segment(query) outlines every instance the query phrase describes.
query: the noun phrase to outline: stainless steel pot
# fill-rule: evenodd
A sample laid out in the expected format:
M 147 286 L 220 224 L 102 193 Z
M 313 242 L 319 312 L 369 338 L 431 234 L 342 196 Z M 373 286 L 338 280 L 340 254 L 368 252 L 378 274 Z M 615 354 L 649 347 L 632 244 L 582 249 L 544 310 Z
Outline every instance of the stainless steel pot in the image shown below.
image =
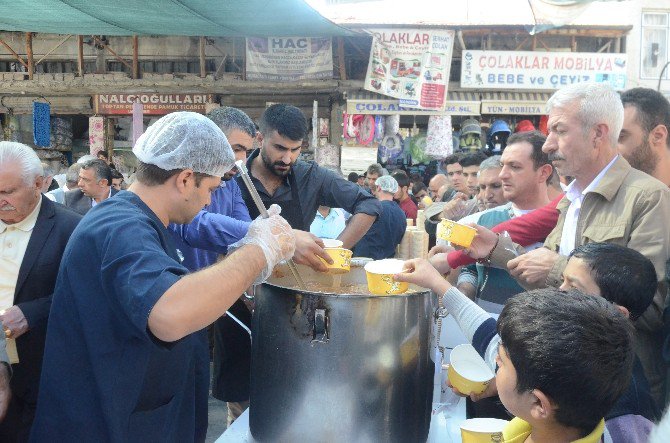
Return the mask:
M 252 322 L 252 343 L 250 429 L 255 440 L 266 442 L 425 442 L 429 431 L 434 365 L 430 357 L 430 338 L 434 304 L 429 291 L 414 287 L 417 292 L 392 296 L 357 295 L 311 292 L 297 289 L 289 271 L 278 268 L 274 277 L 256 290 L 256 306 Z M 299 265 L 299 270 L 308 286 L 315 281 L 331 286 L 333 277 Z M 367 282 L 363 268 L 352 267 L 352 272 L 342 275 L 342 285 Z

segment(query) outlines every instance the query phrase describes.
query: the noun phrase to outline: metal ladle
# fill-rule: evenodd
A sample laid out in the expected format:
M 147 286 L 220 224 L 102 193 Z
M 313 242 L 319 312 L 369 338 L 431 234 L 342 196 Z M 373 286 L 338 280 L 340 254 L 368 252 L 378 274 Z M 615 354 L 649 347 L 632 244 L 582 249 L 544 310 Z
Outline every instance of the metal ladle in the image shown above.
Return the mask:
M 239 159 L 235 164 L 260 214 L 264 218 L 268 218 L 269 215 L 261 199 L 261 198 L 250 177 L 244 161 Z M 288 259 L 288 266 L 294 278 L 301 289 L 305 290 L 306 286 L 298 271 L 296 265 L 292 259 Z

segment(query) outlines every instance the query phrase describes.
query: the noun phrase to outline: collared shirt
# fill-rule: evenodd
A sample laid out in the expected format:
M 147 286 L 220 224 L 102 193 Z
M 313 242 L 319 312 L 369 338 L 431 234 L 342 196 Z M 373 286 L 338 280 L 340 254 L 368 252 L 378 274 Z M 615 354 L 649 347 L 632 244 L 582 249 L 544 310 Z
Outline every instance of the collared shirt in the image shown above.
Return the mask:
M 503 429 L 503 441 L 507 443 L 524 443 L 532 431 L 531 425 L 525 421 L 515 416 Z M 605 425 L 604 418 L 597 425 L 592 432 L 586 436 L 573 441 L 572 443 L 596 443 L 600 442 L 604 431 Z
M 573 180 L 568 186 L 566 190 L 565 197 L 571 202 L 566 213 L 565 223 L 563 229 L 559 251 L 560 255 L 568 256 L 575 248 L 577 225 L 582 204 L 584 198 L 589 192 L 593 192 L 598 184 L 616 161 L 619 156 L 617 154 L 600 172 L 585 189 L 580 191 L 576 180 Z
M 331 208 L 328 214 L 325 218 L 318 210 L 315 218 L 310 227 L 310 232 L 320 238 L 336 239 L 345 228 L 345 220 L 344 216 L 340 210 L 336 208 Z
M 100 204 L 94 199 L 96 198 L 92 198 L 91 200 L 91 204 L 93 208 L 94 207 L 98 204 Z M 104 199 L 110 198 L 112 193 L 112 189 L 111 185 L 109 189 L 109 193 L 108 196 Z M 102 201 L 104 201 L 103 199 Z
M 325 206 L 333 208 L 342 208 L 352 214 L 363 213 L 377 217 L 382 213 L 380 202 L 370 194 L 357 185 L 339 176 L 332 171 L 319 166 L 314 162 L 297 160 L 290 170 L 295 177 L 303 220 L 303 226 L 307 229 L 315 218 L 319 206 Z M 259 180 L 253 176 L 251 166 L 254 160 L 259 154 L 261 150 L 257 149 L 248 157 L 247 166 L 251 179 L 262 198 L 276 202 L 289 202 L 293 199 L 288 177 L 284 178 L 281 184 L 271 196 Z M 238 175 L 237 179 L 240 187 L 245 186 Z
M 19 270 L 25 254 L 27 247 L 41 207 L 41 197 L 33 210 L 25 219 L 20 222 L 12 224 L 6 224 L 0 220 L 0 310 L 6 309 L 10 307 L 14 304 L 14 297 Z

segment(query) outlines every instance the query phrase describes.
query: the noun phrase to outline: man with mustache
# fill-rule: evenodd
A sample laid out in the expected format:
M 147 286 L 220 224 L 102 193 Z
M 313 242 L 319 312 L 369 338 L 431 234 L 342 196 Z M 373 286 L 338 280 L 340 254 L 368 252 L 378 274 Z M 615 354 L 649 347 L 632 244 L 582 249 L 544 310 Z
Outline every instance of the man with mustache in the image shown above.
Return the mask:
M 338 237 L 343 243 L 344 248 L 351 249 L 363 236 L 381 213 L 381 207 L 379 201 L 356 185 L 313 162 L 302 161 L 298 159 L 308 132 L 307 122 L 302 112 L 297 107 L 285 104 L 274 104 L 265 110 L 259 121 L 261 148 L 253 152 L 247 161 L 247 168 L 265 206 L 276 204 L 282 208 L 282 215 L 295 231 L 296 243 L 295 262 L 307 265 L 318 271 L 327 271 L 320 257 L 332 264 L 332 260 L 323 249 L 323 242 L 309 232 L 309 228 L 316 215 L 319 206 L 342 208 L 352 214 L 346 227 Z M 251 217 L 255 218 L 259 213 L 246 187 L 237 177 L 238 182 Z
M 662 318 L 662 311 L 665 305 L 665 265 L 670 255 L 670 232 L 665 224 L 670 217 L 670 189 L 658 180 L 633 168 L 617 151 L 617 145 L 624 118 L 624 110 L 620 97 L 610 86 L 603 84 L 575 84 L 557 91 L 548 102 L 549 118 L 548 123 L 549 135 L 543 148 L 559 174 L 575 177 L 557 208 L 560 213 L 557 225 L 547 238 L 544 247 L 524 254 L 508 262 L 509 272 L 527 287 L 560 286 L 568 255 L 578 246 L 592 242 L 615 243 L 638 251 L 654 263 L 659 283 L 659 290 L 652 304 L 636 323 L 636 350 L 642 362 L 654 396 L 659 405 L 663 404 L 665 377 L 665 366 L 660 355 Z

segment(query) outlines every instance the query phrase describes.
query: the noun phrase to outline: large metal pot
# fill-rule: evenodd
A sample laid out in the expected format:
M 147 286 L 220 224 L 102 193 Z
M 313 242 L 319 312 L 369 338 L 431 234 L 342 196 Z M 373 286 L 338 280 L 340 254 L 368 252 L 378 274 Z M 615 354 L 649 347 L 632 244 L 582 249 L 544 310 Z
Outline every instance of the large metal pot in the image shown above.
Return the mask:
M 430 357 L 430 337 L 434 304 L 429 291 L 415 287 L 409 287 L 417 292 L 392 296 L 357 295 L 313 292 L 298 290 L 288 270 L 277 269 L 273 278 L 256 290 L 256 307 L 252 322 L 252 343 L 250 429 L 255 440 L 273 442 L 426 442 L 429 430 L 434 366 Z M 332 276 L 316 273 L 305 267 L 299 266 L 300 273 L 308 284 L 317 281 L 332 286 Z M 365 271 L 359 267 L 352 267 L 352 272 L 342 275 L 342 285 L 366 282 Z

